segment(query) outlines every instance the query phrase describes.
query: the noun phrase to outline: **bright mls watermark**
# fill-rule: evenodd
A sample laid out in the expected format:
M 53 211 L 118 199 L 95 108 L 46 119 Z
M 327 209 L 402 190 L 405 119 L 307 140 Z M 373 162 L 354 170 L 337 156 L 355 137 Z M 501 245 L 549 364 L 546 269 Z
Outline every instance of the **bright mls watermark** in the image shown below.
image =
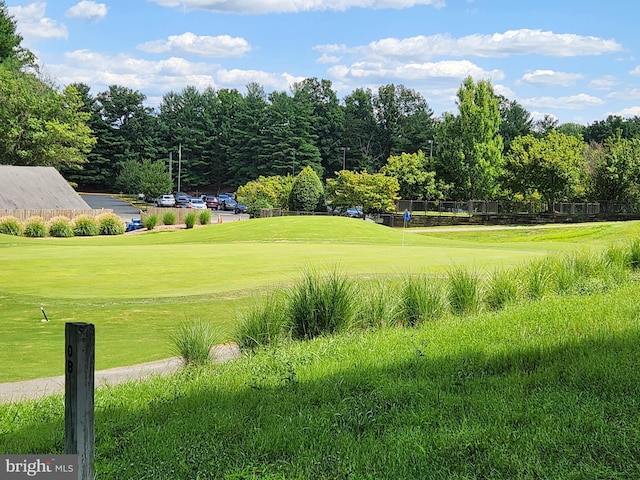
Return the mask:
M 0 479 L 4 480 L 25 479 L 72 480 L 77 480 L 78 476 L 78 455 L 0 455 Z

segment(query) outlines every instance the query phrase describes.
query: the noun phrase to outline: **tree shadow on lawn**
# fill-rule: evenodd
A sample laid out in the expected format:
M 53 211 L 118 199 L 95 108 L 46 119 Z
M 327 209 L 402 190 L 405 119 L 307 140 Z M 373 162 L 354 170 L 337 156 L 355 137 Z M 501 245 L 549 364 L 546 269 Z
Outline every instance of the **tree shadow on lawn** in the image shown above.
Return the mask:
M 205 370 L 187 370 L 169 378 L 157 378 L 145 384 L 114 387 L 96 393 L 96 478 L 115 479 L 150 478 L 290 478 L 567 478 L 640 478 L 640 463 L 636 461 L 640 439 L 640 411 L 639 331 L 630 331 L 608 338 L 590 338 L 550 348 L 513 350 L 493 356 L 481 351 L 465 351 L 445 359 L 432 356 L 427 346 L 409 345 L 384 367 L 352 366 L 320 378 L 305 380 L 306 359 L 273 356 L 273 360 L 253 363 L 255 357 Z M 0 451 L 7 453 L 63 453 L 63 425 L 60 396 L 31 404 L 38 422 L 26 422 L 1 434 Z M 22 423 L 16 407 L 0 407 L 0 426 L 13 414 Z M 251 380 L 234 383 L 233 371 L 241 372 Z

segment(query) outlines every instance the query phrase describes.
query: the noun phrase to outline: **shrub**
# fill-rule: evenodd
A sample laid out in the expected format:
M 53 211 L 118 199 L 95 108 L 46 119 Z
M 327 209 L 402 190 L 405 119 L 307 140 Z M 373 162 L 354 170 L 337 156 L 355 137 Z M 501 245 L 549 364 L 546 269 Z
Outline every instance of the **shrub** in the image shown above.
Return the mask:
M 147 215 L 142 219 L 142 223 L 145 228 L 149 230 L 153 230 L 157 225 L 159 220 L 157 214 L 149 214 L 151 215 Z
M 260 347 L 277 344 L 285 339 L 289 330 L 286 318 L 286 307 L 284 300 L 281 296 L 272 295 L 262 304 L 256 304 L 248 312 L 241 314 L 238 328 L 235 335 L 236 341 L 241 348 L 246 349 L 254 350 Z
M 264 198 L 257 198 L 255 201 L 247 205 L 247 209 L 250 217 L 255 218 L 260 218 L 261 214 L 261 209 L 270 209 L 274 207 Z
M 88 215 L 80 215 L 74 219 L 74 234 L 77 236 L 94 236 L 99 235 L 100 231 L 97 220 L 93 217 Z
M 416 325 L 425 321 L 435 319 L 442 316 L 446 306 L 440 282 L 431 277 L 423 275 L 418 275 L 414 276 L 407 276 L 402 283 L 398 308 L 401 321 L 409 325 Z
M 325 194 L 323 185 L 317 173 L 308 165 L 295 178 L 289 198 L 289 209 L 295 211 L 316 211 L 323 202 Z
M 23 235 L 23 226 L 21 221 L 17 218 L 13 216 L 8 216 L 0 218 L 0 234 L 19 236 Z
M 185 219 L 185 224 L 187 229 L 193 228 L 196 222 L 196 215 L 194 212 L 190 212 L 186 214 Z
M 124 234 L 125 230 L 125 225 L 120 217 L 112 213 L 106 213 L 98 216 L 99 230 L 100 235 L 119 235 Z
M 330 334 L 341 330 L 350 325 L 354 317 L 355 304 L 354 299 L 354 283 L 335 269 L 324 276 L 312 271 L 305 272 L 300 283 L 292 287 L 289 297 L 288 320 L 292 327 L 292 333 L 295 338 L 302 339 L 310 339 L 323 334 Z
M 210 360 L 211 349 L 216 343 L 220 343 L 221 337 L 220 332 L 216 331 L 211 324 L 198 319 L 193 321 L 186 321 L 179 323 L 176 329 L 173 333 L 170 338 L 172 345 L 172 353 L 180 357 L 185 365 L 192 365 L 199 366 L 208 363 Z
M 164 213 L 162 217 L 162 221 L 164 225 L 174 225 L 176 222 L 176 214 L 172 211 L 168 211 Z
M 42 218 L 38 216 L 34 216 L 29 218 L 25 224 L 24 235 L 28 237 L 35 238 L 39 238 L 48 236 L 48 230 L 46 224 Z
M 198 220 L 201 225 L 207 225 L 211 223 L 211 213 L 208 209 L 206 210 L 202 210 L 198 215 Z
M 547 294 L 552 278 L 551 273 L 553 270 L 553 263 L 549 257 L 541 260 L 532 262 L 525 267 L 522 273 L 524 284 L 525 295 L 532 300 L 537 300 L 542 298 Z
M 70 219 L 64 216 L 58 216 L 50 219 L 49 224 L 49 232 L 50 236 L 55 237 L 61 237 L 65 238 L 74 236 L 74 230 L 73 225 Z
M 449 304 L 453 313 L 461 315 L 468 314 L 475 312 L 479 309 L 480 303 L 480 282 L 478 276 L 462 267 L 455 267 L 449 271 L 448 278 L 448 296 Z

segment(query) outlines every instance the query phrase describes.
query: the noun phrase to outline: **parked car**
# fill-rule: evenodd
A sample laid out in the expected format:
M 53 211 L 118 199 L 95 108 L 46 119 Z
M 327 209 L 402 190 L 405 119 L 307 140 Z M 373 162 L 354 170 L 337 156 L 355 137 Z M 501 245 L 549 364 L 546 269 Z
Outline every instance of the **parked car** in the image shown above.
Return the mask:
M 235 214 L 246 213 L 248 212 L 247 206 L 245 204 L 241 203 L 237 203 L 236 208 L 235 206 L 234 212 Z
M 345 215 L 352 218 L 363 218 L 364 216 L 361 207 L 350 207 L 346 209 Z
M 192 198 L 188 203 L 188 208 L 197 209 L 207 209 L 207 206 L 205 202 L 199 198 Z
M 219 207 L 219 201 L 217 197 L 212 195 L 207 195 L 204 200 L 208 208 L 214 209 L 218 209 Z
M 178 208 L 188 208 L 188 204 L 191 199 L 191 196 L 187 194 L 182 192 L 179 192 L 175 194 L 175 206 Z
M 176 200 L 174 196 L 170 194 L 166 194 L 168 195 L 163 195 L 155 200 L 155 202 L 156 206 L 161 207 L 174 207 L 176 203 Z
M 220 194 L 218 198 L 219 202 L 219 209 L 226 210 L 235 210 L 235 209 L 237 205 L 237 201 L 228 194 Z

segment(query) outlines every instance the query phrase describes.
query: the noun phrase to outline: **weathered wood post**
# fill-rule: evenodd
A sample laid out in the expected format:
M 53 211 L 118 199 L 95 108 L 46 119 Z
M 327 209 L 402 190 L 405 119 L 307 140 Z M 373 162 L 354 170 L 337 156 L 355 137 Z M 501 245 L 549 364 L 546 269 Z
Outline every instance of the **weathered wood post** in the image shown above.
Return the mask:
M 95 434 L 94 411 L 94 382 L 95 360 L 95 328 L 93 324 L 83 323 L 65 323 L 65 353 L 66 357 L 65 368 L 65 454 L 78 454 L 78 480 L 94 480 L 94 450 Z

